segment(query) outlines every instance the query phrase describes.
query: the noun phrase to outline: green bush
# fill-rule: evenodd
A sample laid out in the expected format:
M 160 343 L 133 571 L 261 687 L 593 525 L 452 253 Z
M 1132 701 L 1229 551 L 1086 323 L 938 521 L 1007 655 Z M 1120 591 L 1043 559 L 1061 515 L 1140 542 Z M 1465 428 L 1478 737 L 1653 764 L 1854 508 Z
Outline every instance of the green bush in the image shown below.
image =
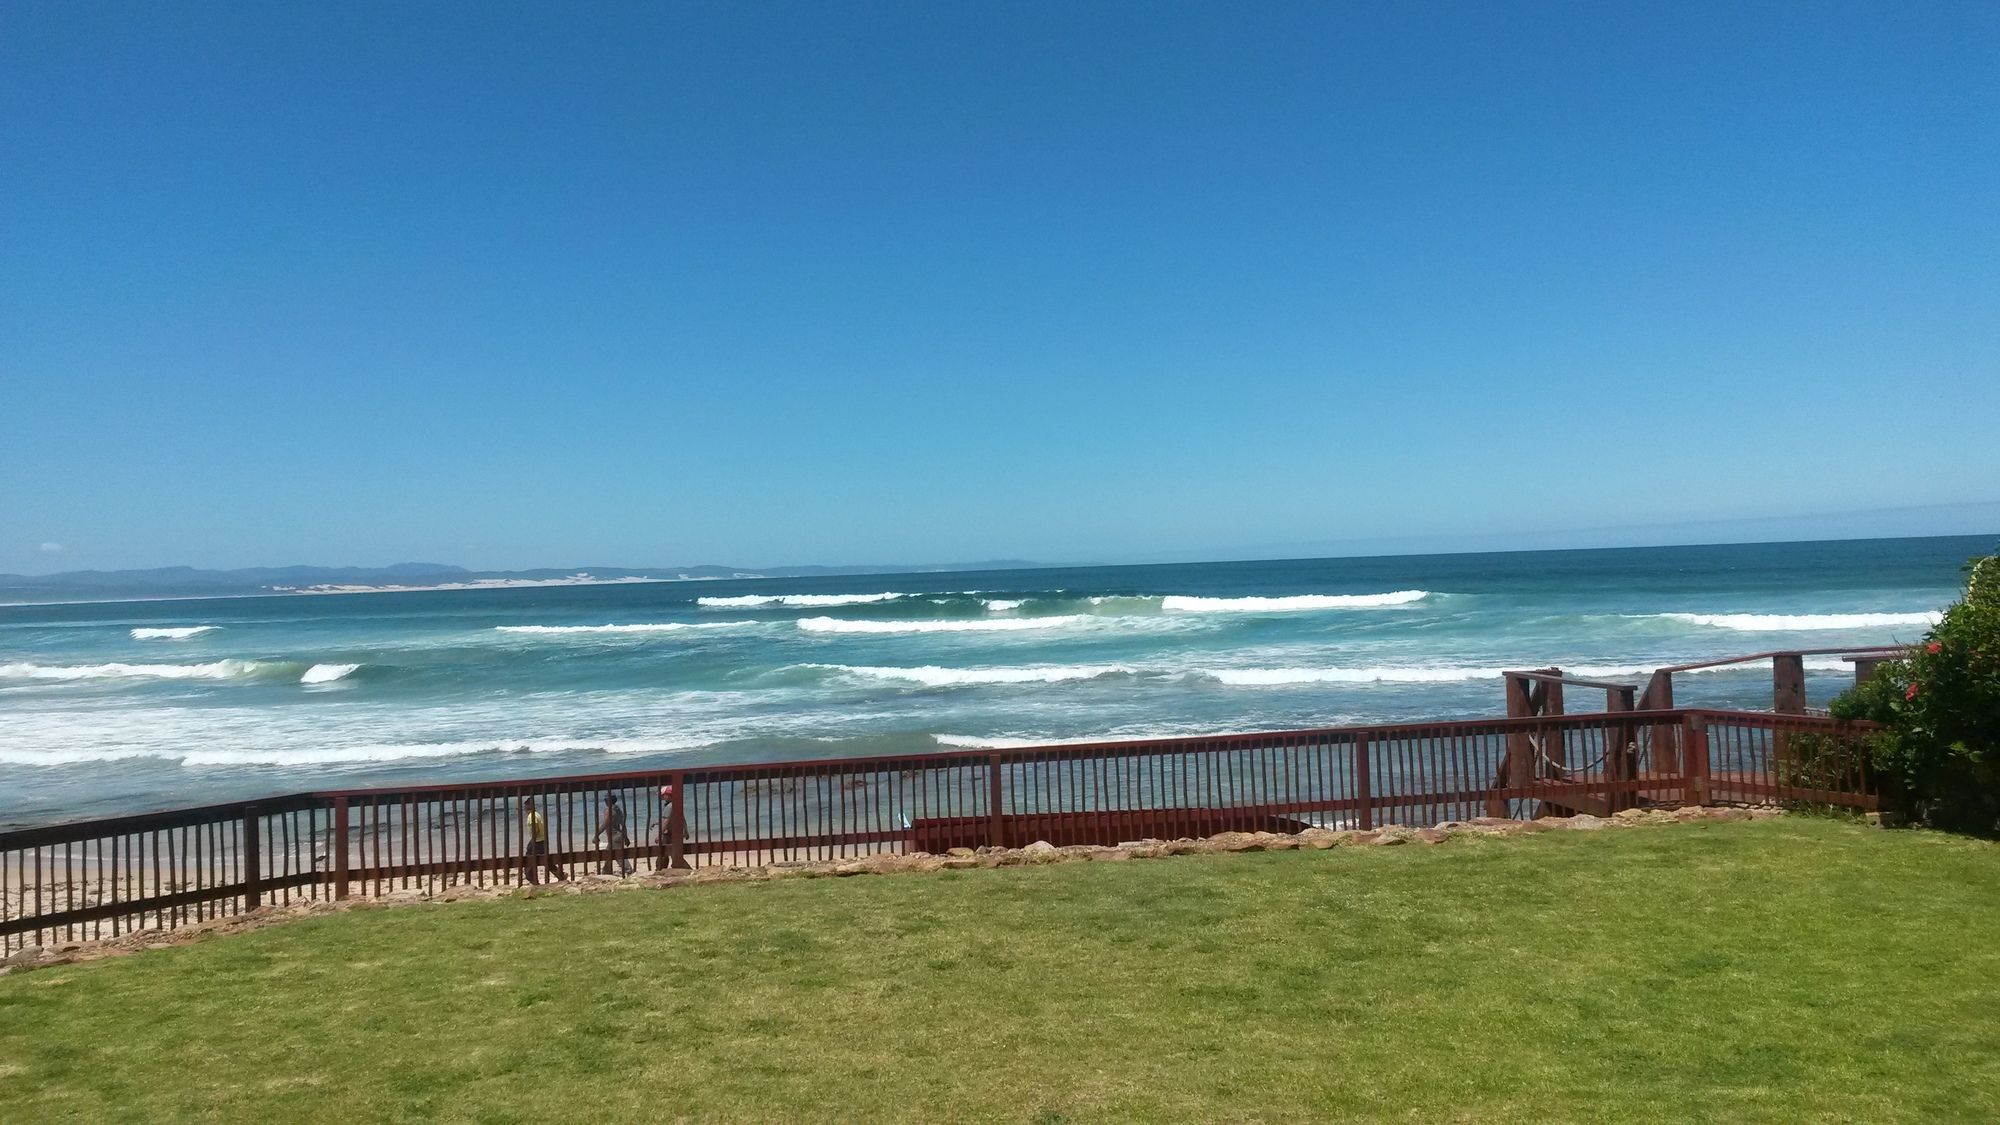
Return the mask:
M 1965 597 L 1946 611 L 1941 621 L 1907 658 L 1884 663 L 1873 678 L 1833 700 L 1835 718 L 1871 720 L 1887 728 L 1873 739 L 1872 766 L 1886 806 L 1913 823 L 1984 835 L 2000 835 L 2000 557 L 1980 559 L 1973 565 Z

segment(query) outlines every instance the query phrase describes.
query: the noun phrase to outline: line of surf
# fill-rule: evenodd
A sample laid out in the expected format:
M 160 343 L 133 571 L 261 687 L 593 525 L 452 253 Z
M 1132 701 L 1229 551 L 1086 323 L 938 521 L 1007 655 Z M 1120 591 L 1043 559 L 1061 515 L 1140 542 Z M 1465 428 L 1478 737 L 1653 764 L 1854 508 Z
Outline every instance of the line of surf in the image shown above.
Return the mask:
M 822 616 L 800 619 L 796 625 L 803 632 L 827 634 L 873 634 L 877 635 L 970 632 L 1009 632 L 1067 627 L 1090 622 L 1089 615 L 1062 615 L 1056 616 L 977 620 L 907 620 L 891 621 L 842 619 Z
M 495 626 L 496 631 L 509 634 L 558 636 L 567 635 L 600 635 L 668 633 L 701 630 L 755 628 L 756 622 L 664 622 L 659 623 L 606 624 L 596 625 L 529 625 Z
M 295 676 L 300 684 L 332 683 L 348 677 L 363 666 L 358 663 L 305 663 L 301 661 L 267 661 L 228 659 L 194 664 L 148 664 L 117 662 L 83 665 L 48 665 L 20 662 L 0 664 L 0 680 L 61 683 L 70 682 L 163 680 L 168 681 L 245 681 L 286 679 Z
M 1138 669 L 1122 664 L 1087 665 L 1053 665 L 977 668 L 856 666 L 836 664 L 808 664 L 803 667 L 863 678 L 904 682 L 933 687 L 992 684 L 1046 684 L 1139 674 Z
M 180 627 L 138 627 L 130 630 L 130 637 L 135 640 L 183 640 L 218 630 L 221 626 L 211 625 Z
M 705 608 L 755 608 L 775 606 L 806 608 L 819 608 L 849 605 L 873 604 L 909 598 L 913 595 L 896 592 L 865 594 L 812 594 L 750 595 L 719 597 L 699 597 L 696 603 Z
M 1741 631 L 1762 632 L 1844 630 L 1891 627 L 1934 626 L 1941 620 L 1941 612 L 1884 612 L 1828 614 L 1757 614 L 1743 613 L 1711 614 L 1671 612 L 1638 616 L 1670 620 L 1687 624 Z

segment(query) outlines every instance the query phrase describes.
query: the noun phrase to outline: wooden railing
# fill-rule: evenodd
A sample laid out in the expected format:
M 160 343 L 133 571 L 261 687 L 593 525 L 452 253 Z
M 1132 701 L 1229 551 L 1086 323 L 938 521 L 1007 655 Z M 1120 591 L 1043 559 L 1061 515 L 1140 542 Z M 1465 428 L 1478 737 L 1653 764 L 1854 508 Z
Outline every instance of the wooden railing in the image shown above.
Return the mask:
M 1200 836 L 1231 830 L 1421 826 L 1485 815 L 1515 817 L 1660 804 L 1801 801 L 1871 807 L 1856 727 L 1814 717 L 1699 710 L 1640 710 L 859 758 L 711 766 L 497 782 L 319 792 L 0 833 L 0 950 L 170 930 L 298 900 L 515 883 L 546 862 L 525 863 L 525 802 L 531 797 L 545 821 L 549 864 L 570 877 L 674 866 L 743 865 L 994 845 L 1097 843 Z M 596 837 L 608 798 L 615 798 L 626 829 L 623 842 Z M 1787 755 L 1811 735 L 1811 768 Z

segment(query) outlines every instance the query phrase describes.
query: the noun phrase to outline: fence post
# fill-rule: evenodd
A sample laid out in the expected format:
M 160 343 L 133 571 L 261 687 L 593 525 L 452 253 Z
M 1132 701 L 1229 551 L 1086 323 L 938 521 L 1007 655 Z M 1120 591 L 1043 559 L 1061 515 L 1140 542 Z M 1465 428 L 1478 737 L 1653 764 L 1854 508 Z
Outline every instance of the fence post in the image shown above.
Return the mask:
M 685 856 L 686 825 L 684 811 L 686 798 L 685 777 L 683 773 L 677 772 L 672 775 L 674 799 L 668 814 L 668 868 L 673 869 L 690 869 L 690 865 Z
M 1364 733 L 1356 733 L 1352 744 L 1355 751 L 1355 772 L 1357 795 L 1359 799 L 1358 824 L 1361 831 L 1373 830 L 1374 825 L 1372 788 L 1370 770 L 1370 748 L 1368 736 Z
M 343 900 L 349 897 L 350 866 L 349 851 L 349 818 L 348 799 L 343 796 L 334 798 L 333 819 L 333 863 L 334 899 Z
M 1683 750 L 1682 761 L 1686 776 L 1686 802 L 1693 805 L 1707 805 L 1710 797 L 1709 772 L 1709 743 L 1705 716 L 1697 712 L 1685 715 L 1682 731 Z
M 244 897 L 246 911 L 258 909 L 261 902 L 261 847 L 257 805 L 245 806 L 241 827 L 240 852 L 239 866 L 242 873 L 245 887 Z
M 1616 788 L 1612 783 L 1633 782 L 1638 780 L 1638 728 L 1634 723 L 1612 720 L 1604 733 L 1606 745 L 1604 754 L 1607 806 L 1611 812 L 1638 806 L 1640 796 L 1635 789 Z M 1619 688 L 1606 691 L 1606 712 L 1611 713 L 1630 712 L 1635 708 L 1633 688 Z
M 988 803 L 989 807 L 989 843 L 995 847 L 1005 847 L 1002 813 L 1003 790 L 1001 771 L 1001 751 L 995 750 L 988 755 L 989 777 Z

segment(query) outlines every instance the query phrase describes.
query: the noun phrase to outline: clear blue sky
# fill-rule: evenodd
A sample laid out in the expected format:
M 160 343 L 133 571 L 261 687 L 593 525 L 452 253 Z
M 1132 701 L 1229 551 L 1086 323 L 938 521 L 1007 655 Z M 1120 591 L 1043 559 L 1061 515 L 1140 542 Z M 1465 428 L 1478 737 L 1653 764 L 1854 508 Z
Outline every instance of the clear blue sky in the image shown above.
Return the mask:
M 1489 547 L 1554 531 L 2000 501 L 2000 7 L 1990 3 L 1778 4 L 128 4 L 8 2 L 0 11 L 0 572 L 168 564 L 457 562 L 478 566 L 1236 557 L 1268 545 L 1472 537 Z

